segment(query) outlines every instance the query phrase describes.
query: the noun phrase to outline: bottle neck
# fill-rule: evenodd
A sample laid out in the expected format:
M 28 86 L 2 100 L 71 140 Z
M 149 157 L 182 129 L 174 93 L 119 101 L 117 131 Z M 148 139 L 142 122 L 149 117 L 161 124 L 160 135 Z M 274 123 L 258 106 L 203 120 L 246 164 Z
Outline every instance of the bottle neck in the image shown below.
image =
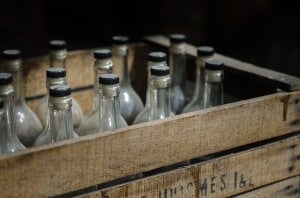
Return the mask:
M 50 95 L 49 100 L 49 123 L 51 138 L 51 143 L 52 143 L 73 138 L 73 132 L 72 113 L 71 107 L 72 105 L 72 100 L 70 96 L 64 97 L 51 97 Z
M 99 132 L 105 132 L 103 131 L 113 130 L 121 127 L 121 114 L 120 107 L 119 90 L 119 86 L 113 85 L 104 85 L 106 86 L 101 85 L 101 91 L 99 94 L 100 98 L 99 105 L 100 103 L 99 109 L 100 107 L 100 125 Z
M 204 95 L 205 76 L 205 62 L 211 58 L 212 57 L 197 57 L 196 62 L 196 76 L 195 89 L 194 96 L 192 97 L 202 100 Z
M 205 84 L 204 103 L 204 108 L 215 107 L 213 106 L 222 105 L 223 103 L 223 80 L 224 76 L 223 71 L 218 71 L 206 70 L 205 73 Z
M 169 51 L 170 51 L 169 61 L 171 74 L 172 84 L 173 85 L 182 85 L 183 80 L 185 79 L 186 71 L 186 59 L 185 44 L 183 43 L 181 44 L 171 44 Z
M 130 86 L 130 76 L 128 70 L 128 49 L 127 45 L 114 45 L 113 47 L 114 61 L 114 65 L 119 68 L 117 69 L 120 71 L 121 79 L 120 85 L 123 86 Z
M 66 68 L 66 64 L 65 66 L 67 55 L 67 50 L 65 49 L 61 50 L 51 50 L 49 56 L 50 54 L 50 67 L 61 67 Z
M 150 98 L 150 118 L 151 120 L 162 119 L 170 116 L 171 114 L 170 92 L 170 78 L 169 76 L 166 76 L 162 77 L 152 77 L 151 81 Z
M 101 74 L 112 73 L 113 65 L 112 60 L 110 59 L 96 59 L 94 66 L 94 93 L 93 110 L 95 110 L 98 106 L 99 102 L 98 97 L 98 89 L 99 82 L 98 84 L 99 77 Z

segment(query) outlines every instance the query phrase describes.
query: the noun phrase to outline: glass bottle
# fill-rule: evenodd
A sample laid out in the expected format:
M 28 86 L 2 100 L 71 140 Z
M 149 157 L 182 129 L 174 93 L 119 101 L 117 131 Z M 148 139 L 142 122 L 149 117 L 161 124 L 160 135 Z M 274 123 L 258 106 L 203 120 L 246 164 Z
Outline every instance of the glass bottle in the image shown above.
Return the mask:
M 142 123 L 145 122 L 150 121 L 150 83 L 151 73 L 150 71 L 151 67 L 155 65 L 160 66 L 167 66 L 166 59 L 166 54 L 163 52 L 150 52 L 148 56 L 148 66 L 147 64 L 148 80 L 147 86 L 146 99 L 145 108 L 141 111 L 135 119 L 134 122 L 134 124 Z
M 168 66 L 152 66 L 151 69 L 150 91 L 150 120 L 163 119 L 170 116 L 171 116 L 171 112 L 170 93 L 170 83 L 171 85 L 170 71 Z
M 66 69 L 66 62 L 67 54 L 66 41 L 62 40 L 52 40 L 49 42 L 49 46 L 50 52 L 49 51 L 50 63 L 50 67 L 61 67 L 65 69 Z M 83 120 L 84 116 L 81 108 L 77 101 L 74 98 L 72 99 L 73 103 L 72 107 L 73 125 L 76 130 L 79 127 Z M 44 127 L 45 122 L 42 122 L 42 123 Z M 39 117 L 42 115 L 38 114 Z M 47 107 L 47 104 L 44 106 Z
M 108 49 L 100 49 L 102 50 L 98 50 L 94 51 L 95 64 L 94 65 L 94 98 L 93 107 L 91 111 L 83 121 L 78 130 L 77 129 L 79 136 L 90 134 L 97 133 L 98 130 L 100 125 L 99 120 L 99 114 L 100 112 L 98 106 L 99 108 L 98 89 L 98 84 L 100 74 L 111 73 L 112 73 L 113 64 L 111 59 L 112 57 L 112 51 Z
M 171 73 L 171 80 L 172 78 L 171 87 L 171 105 L 172 111 L 176 114 L 180 114 L 183 109 L 185 105 L 186 101 L 186 99 L 183 91 L 186 67 L 186 53 L 185 44 L 186 36 L 182 34 L 173 34 L 168 38 L 170 39 L 169 56 L 169 61 Z
M 100 111 L 101 113 L 99 114 L 100 126 L 98 132 L 102 132 L 116 129 L 124 127 L 128 126 L 124 118 L 122 117 L 120 109 L 120 101 L 119 94 L 120 92 L 119 79 L 118 75 L 114 74 L 101 74 L 99 78 L 99 105 Z
M 223 103 L 223 91 L 224 67 L 224 63 L 214 60 L 209 60 L 211 61 L 206 61 L 205 66 L 205 81 L 204 102 L 204 108 L 214 107 L 215 106 L 224 104 Z
M 206 46 L 202 46 L 197 48 L 196 68 L 196 79 L 194 92 L 193 97 L 189 104 L 184 108 L 183 113 L 185 113 L 203 109 L 204 105 L 203 106 L 204 88 L 205 80 L 204 76 L 205 68 L 205 62 L 208 60 L 212 59 L 214 53 L 214 49 L 212 47 Z
M 2 131 L 6 130 L 5 129 L 5 119 L 4 114 L 5 116 L 4 111 L 4 103 L 2 98 L 0 96 L 0 154 L 2 153 L 2 148 L 1 150 L 2 146 L 1 145 L 3 144 L 2 141 L 3 141 L 2 134 L 1 135 Z
M 2 118 L 3 120 L 4 118 L 4 124 L 2 119 L 1 124 L 3 128 L 1 128 L 0 135 L 0 140 L 1 152 L 4 153 L 9 153 L 14 152 L 25 149 L 25 147 L 19 140 L 16 133 L 15 117 L 14 102 L 14 89 L 12 84 L 13 82 L 13 78 L 11 74 L 7 73 L 0 73 L 0 96 L 3 100 L 4 105 L 3 106 L 4 114 Z
M 28 147 L 32 146 L 35 140 L 38 136 L 42 130 L 42 126 L 39 119 L 36 115 L 26 104 L 24 94 L 24 90 L 23 77 L 22 68 L 21 51 L 13 49 L 5 50 L 2 52 L 4 60 L 3 65 L 4 72 L 11 73 L 13 77 L 14 97 L 14 102 L 15 106 L 14 109 L 15 113 L 15 117 L 16 133 L 18 137 L 22 144 Z
M 128 37 L 124 36 L 115 36 L 112 38 L 113 46 L 113 56 L 114 68 L 120 69 L 122 74 L 121 73 L 120 92 L 120 97 L 121 113 L 129 125 L 132 124 L 136 116 L 142 111 L 144 107 L 142 101 L 138 95 L 134 90 L 131 85 L 130 76 L 128 70 L 128 47 L 127 45 L 128 41 Z
M 35 146 L 39 145 L 50 144 L 64 140 L 70 139 L 78 137 L 77 133 L 73 130 L 72 115 L 72 105 L 71 88 L 66 85 L 54 85 L 49 88 L 49 100 L 48 104 L 49 112 L 49 118 L 46 127 L 40 135 L 36 140 L 34 144 Z

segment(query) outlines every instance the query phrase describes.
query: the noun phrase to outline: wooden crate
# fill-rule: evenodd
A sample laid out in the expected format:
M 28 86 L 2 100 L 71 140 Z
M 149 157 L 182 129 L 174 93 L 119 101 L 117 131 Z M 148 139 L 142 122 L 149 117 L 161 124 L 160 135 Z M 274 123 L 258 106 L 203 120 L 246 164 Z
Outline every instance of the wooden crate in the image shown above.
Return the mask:
M 53 196 L 68 197 L 72 196 L 93 197 L 157 197 L 161 198 L 174 197 L 299 197 L 300 187 L 300 102 L 300 79 L 284 74 L 239 61 L 216 53 L 216 58 L 225 63 L 225 89 L 228 104 L 203 110 L 180 115 L 162 120 L 130 126 L 126 128 L 99 134 L 85 136 L 80 138 L 28 149 L 14 154 L 0 156 L 0 197 L 46 197 Z M 67 63 L 68 80 L 73 89 L 73 95 L 79 102 L 85 113 L 92 107 L 93 59 L 92 50 L 70 52 Z M 147 43 L 133 44 L 130 57 L 132 80 L 136 89 L 140 94 L 144 94 L 147 54 L 151 50 L 165 50 L 169 40 L 162 36 L 152 36 L 146 38 Z M 47 56 L 24 61 L 25 87 L 28 105 L 34 109 L 45 92 L 45 70 L 48 64 Z M 196 51 L 194 46 L 188 45 L 187 49 L 189 68 L 193 68 Z

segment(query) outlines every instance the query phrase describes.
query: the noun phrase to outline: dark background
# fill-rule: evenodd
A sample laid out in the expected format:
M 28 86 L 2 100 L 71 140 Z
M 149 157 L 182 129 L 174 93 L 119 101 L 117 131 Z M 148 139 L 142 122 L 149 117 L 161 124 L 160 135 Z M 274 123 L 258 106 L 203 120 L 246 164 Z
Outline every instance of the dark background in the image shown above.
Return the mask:
M 160 34 L 168 35 L 175 32 L 187 34 L 188 42 L 197 45 L 213 45 L 217 52 L 262 66 L 300 77 L 300 72 L 298 68 L 300 61 L 299 55 L 300 43 L 300 13 L 296 1 L 262 0 L 178 0 L 125 1 L 117 1 L 83 0 L 79 1 L 69 0 L 2 0 L 0 4 L 0 49 L 13 48 L 18 48 L 22 50 L 25 58 L 47 54 L 47 42 L 51 39 L 67 39 L 69 50 L 91 48 L 110 44 L 111 36 L 117 34 L 128 34 L 132 41 L 139 41 L 143 35 Z

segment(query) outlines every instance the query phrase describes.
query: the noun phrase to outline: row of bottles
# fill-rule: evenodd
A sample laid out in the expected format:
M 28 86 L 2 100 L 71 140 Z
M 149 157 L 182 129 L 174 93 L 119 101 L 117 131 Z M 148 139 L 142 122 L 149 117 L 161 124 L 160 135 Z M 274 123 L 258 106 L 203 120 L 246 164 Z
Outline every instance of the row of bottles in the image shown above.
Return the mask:
M 148 76 L 145 107 L 138 95 L 132 87 L 128 67 L 128 36 L 113 36 L 112 41 L 112 49 L 102 49 L 94 51 L 94 90 L 93 107 L 85 118 L 77 101 L 71 95 L 71 90 L 67 82 L 65 65 L 67 56 L 66 42 L 59 40 L 49 41 L 50 63 L 46 73 L 47 78 L 46 83 L 47 93 L 36 109 L 37 117 L 26 105 L 23 90 L 22 67 L 21 53 L 17 50 L 4 50 L 3 55 L 3 68 L 5 73 L 0 73 L 0 110 L 1 144 L 0 153 L 12 152 L 36 145 L 46 144 L 89 134 L 122 128 L 128 125 L 146 122 L 152 120 L 161 119 L 181 113 L 189 112 L 223 104 L 223 72 L 224 64 L 213 59 L 214 49 L 206 46 L 197 48 L 196 68 L 196 78 L 194 94 L 192 100 L 188 103 L 187 97 L 185 73 L 186 61 L 185 36 L 180 34 L 170 35 L 169 67 L 167 63 L 167 54 L 163 52 L 149 52 L 147 70 Z M 120 76 L 112 73 L 116 67 L 121 71 Z

